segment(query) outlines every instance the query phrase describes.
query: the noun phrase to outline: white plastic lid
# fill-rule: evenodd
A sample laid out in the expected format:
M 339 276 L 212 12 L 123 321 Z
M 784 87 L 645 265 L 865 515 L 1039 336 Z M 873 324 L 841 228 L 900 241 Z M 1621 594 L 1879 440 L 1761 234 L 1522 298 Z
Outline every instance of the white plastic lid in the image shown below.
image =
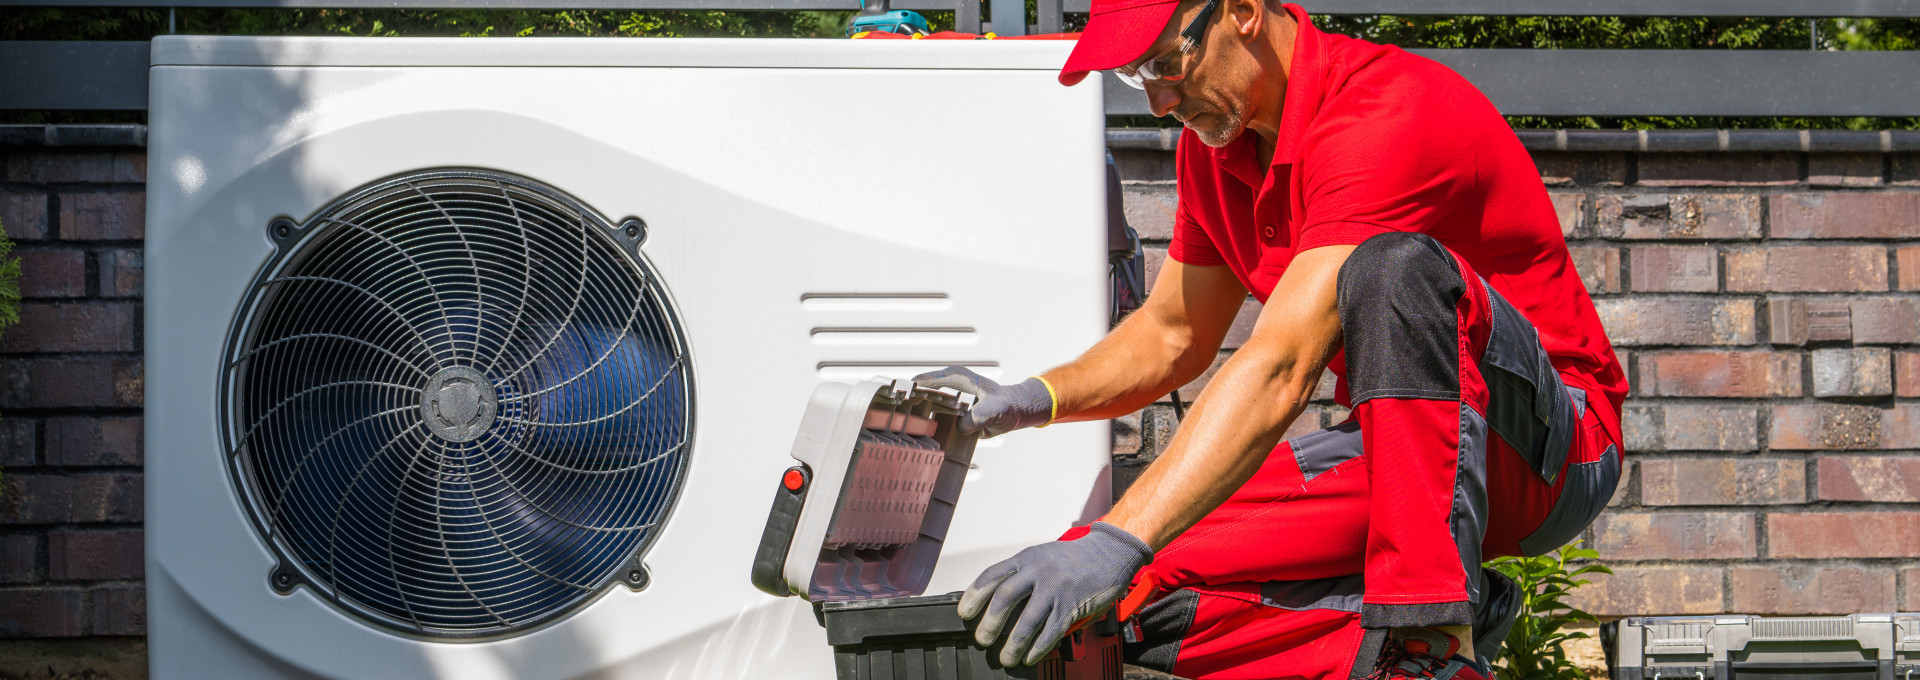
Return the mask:
M 811 482 L 793 531 L 782 573 L 788 590 L 814 601 L 847 601 L 919 595 L 924 592 L 940 554 L 971 460 L 978 436 L 958 434 L 957 417 L 968 405 L 949 393 L 915 388 L 911 382 L 875 380 L 852 384 L 828 383 L 818 386 L 810 399 L 791 455 L 810 470 Z

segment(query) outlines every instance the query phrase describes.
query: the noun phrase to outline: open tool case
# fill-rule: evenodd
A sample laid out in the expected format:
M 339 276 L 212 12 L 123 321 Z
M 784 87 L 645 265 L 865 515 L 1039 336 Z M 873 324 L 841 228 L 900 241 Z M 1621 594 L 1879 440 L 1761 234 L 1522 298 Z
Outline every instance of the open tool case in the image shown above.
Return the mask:
M 1122 677 L 1118 627 L 1110 616 L 1074 632 L 1038 666 L 1008 669 L 997 663 L 998 650 L 976 646 L 970 624 L 957 616 L 958 593 L 922 597 L 936 564 L 964 484 L 978 437 L 957 432 L 956 419 L 970 404 L 947 393 L 917 388 L 909 381 L 872 380 L 855 384 L 827 383 L 817 387 L 810 399 L 791 453 L 797 463 L 783 473 L 753 565 L 752 581 L 758 589 L 776 596 L 802 596 L 813 602 L 834 651 L 838 677 L 844 680 L 1031 678 L 1041 680 L 1117 680 Z

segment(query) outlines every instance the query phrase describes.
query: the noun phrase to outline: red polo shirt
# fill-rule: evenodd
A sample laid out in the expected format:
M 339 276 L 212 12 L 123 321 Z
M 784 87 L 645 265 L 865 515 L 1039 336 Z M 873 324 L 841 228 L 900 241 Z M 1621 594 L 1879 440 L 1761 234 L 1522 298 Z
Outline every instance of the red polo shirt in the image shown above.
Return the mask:
M 1269 168 L 1258 167 L 1252 131 L 1223 148 L 1209 148 L 1188 130 L 1178 145 L 1178 208 L 1169 257 L 1192 266 L 1227 266 L 1264 304 L 1295 253 L 1321 246 L 1355 244 L 1387 231 L 1423 232 L 1435 238 L 1460 256 L 1536 326 L 1544 348 L 1557 368 L 1577 386 L 1605 395 L 1618 415 L 1627 382 L 1568 252 L 1556 215 L 1533 162 L 1501 115 L 1475 87 L 1441 64 L 1400 50 L 1317 30 L 1302 7 L 1287 4 L 1299 27 L 1275 154 Z M 1333 366 L 1345 401 L 1344 362 L 1337 356 Z

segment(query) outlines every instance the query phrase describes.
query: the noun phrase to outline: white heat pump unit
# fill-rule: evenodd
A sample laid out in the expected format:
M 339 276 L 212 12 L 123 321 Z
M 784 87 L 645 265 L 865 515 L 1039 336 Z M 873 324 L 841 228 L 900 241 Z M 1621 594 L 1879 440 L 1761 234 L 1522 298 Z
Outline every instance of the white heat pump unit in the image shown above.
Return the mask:
M 1014 381 L 1068 358 L 1103 335 L 1106 259 L 1101 92 L 1096 84 L 1063 89 L 1054 79 L 1071 43 L 746 40 L 163 38 L 153 41 L 146 258 L 147 546 L 152 675 L 158 678 L 830 678 L 833 655 L 807 601 L 758 592 L 748 574 L 814 388 L 959 364 Z M 1107 426 L 1077 423 L 980 442 L 928 593 L 957 589 L 990 563 L 1108 508 Z

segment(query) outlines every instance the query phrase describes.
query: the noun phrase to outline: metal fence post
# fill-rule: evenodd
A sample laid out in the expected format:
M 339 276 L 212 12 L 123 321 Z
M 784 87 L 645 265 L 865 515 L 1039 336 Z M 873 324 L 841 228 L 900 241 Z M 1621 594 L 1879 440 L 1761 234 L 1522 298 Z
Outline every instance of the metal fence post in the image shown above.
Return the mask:
M 1050 34 L 1063 32 L 1064 26 L 1064 0 L 1036 0 L 1037 10 L 1037 34 Z
M 980 0 L 956 0 L 954 30 L 958 32 L 978 34 L 982 32 Z
M 1025 11 L 1025 0 L 990 0 L 992 12 L 991 27 L 992 32 L 1001 36 L 1020 36 L 1026 34 Z

